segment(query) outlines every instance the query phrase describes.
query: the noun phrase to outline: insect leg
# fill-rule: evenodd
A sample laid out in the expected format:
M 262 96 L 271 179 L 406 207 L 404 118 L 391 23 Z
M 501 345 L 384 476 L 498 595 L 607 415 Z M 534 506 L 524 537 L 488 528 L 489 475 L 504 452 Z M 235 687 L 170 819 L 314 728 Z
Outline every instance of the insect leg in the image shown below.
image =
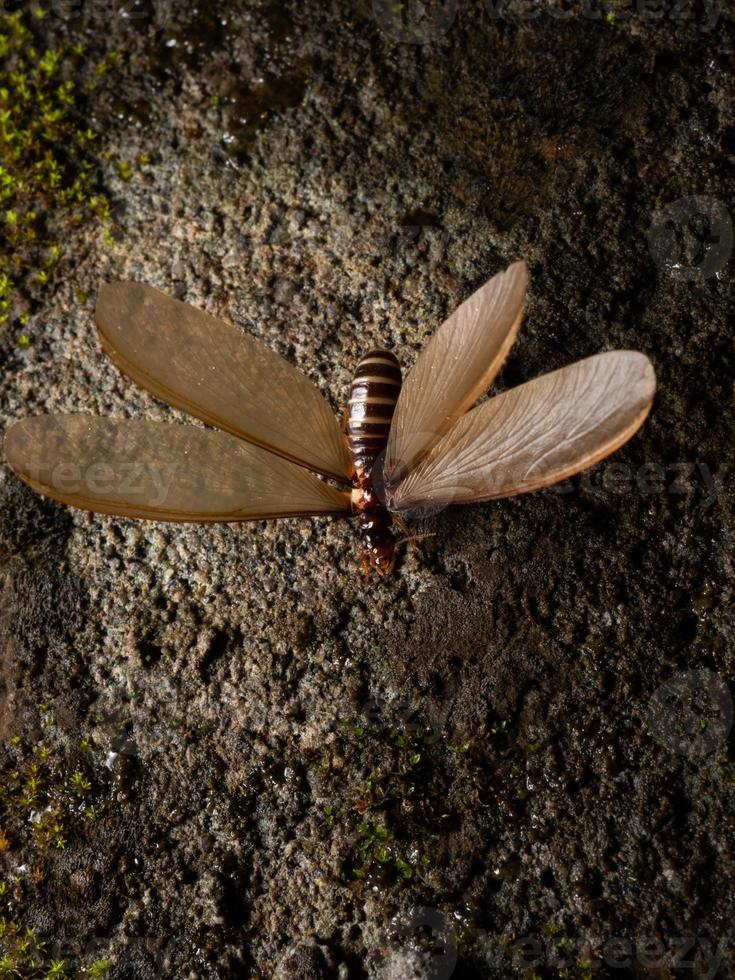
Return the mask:
M 362 551 L 360 561 L 361 571 L 363 578 L 363 582 L 366 583 L 370 581 L 371 577 L 371 565 L 369 555 L 364 551 Z
M 419 556 L 420 558 L 425 560 L 426 556 L 419 544 L 417 542 L 421 539 L 436 536 L 436 533 L 426 533 L 418 535 L 413 533 L 403 519 L 394 513 L 391 516 L 393 521 L 405 536 L 396 542 L 396 547 L 405 544 L 409 544 Z

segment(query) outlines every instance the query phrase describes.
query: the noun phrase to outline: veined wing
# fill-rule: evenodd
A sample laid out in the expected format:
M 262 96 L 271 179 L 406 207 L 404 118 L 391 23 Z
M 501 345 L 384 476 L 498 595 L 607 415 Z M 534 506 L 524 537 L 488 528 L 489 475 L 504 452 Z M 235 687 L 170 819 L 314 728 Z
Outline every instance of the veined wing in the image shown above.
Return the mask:
M 519 494 L 550 485 L 589 467 L 617 449 L 635 433 L 649 412 L 655 390 L 655 374 L 647 356 L 634 351 L 614 351 L 599 354 L 538 378 L 492 398 L 466 414 L 388 498 L 389 508 L 400 511 L 425 506 L 479 501 Z
M 491 279 L 464 302 L 442 325 L 422 352 L 403 384 L 393 419 L 385 456 L 384 474 L 387 485 L 395 487 L 403 475 L 407 474 L 487 389 L 500 368 L 514 340 L 521 322 L 528 277 L 526 263 L 517 262 Z
M 328 402 L 306 376 L 255 339 L 216 318 L 142 283 L 118 282 L 102 286 L 96 309 L 96 320 L 103 347 L 116 364 L 139 385 L 170 404 L 210 424 L 304 466 L 343 481 L 350 479 L 352 466 L 347 446 Z
M 267 518 L 332 514 L 350 516 L 350 495 L 336 490 L 301 467 L 227 434 L 197 427 L 144 421 L 120 420 L 78 415 L 49 415 L 22 419 L 7 431 L 4 444 L 7 460 L 15 472 L 36 491 L 61 502 L 94 512 L 163 521 L 241 521 Z

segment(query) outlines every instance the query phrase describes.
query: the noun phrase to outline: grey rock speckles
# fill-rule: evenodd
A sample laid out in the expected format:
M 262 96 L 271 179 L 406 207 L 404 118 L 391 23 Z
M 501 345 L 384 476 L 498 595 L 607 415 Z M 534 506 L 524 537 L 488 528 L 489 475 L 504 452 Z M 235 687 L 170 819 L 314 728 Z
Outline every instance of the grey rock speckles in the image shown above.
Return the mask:
M 491 19 L 481 5 L 463 5 L 450 32 L 431 45 L 397 45 L 374 22 L 370 3 L 229 4 L 224 29 L 211 13 L 174 12 L 170 21 L 105 19 L 103 4 L 66 28 L 85 33 L 91 65 L 108 50 L 120 52 L 119 105 L 102 92 L 89 105 L 101 134 L 104 181 L 115 203 L 116 242 L 101 248 L 98 229 L 77 232 L 27 351 L 14 353 L 2 380 L 2 423 L 45 410 L 190 421 L 127 382 L 101 352 L 91 320 L 97 287 L 107 279 L 139 278 L 244 327 L 303 369 L 340 411 L 358 355 L 375 344 L 393 347 L 407 368 L 444 315 L 491 274 L 520 256 L 532 266 L 532 290 L 525 325 L 498 383 L 504 388 L 605 348 L 641 348 L 655 361 L 660 393 L 647 426 L 611 463 L 564 489 L 446 513 L 425 525 L 424 558 L 407 551 L 392 581 L 362 581 L 351 524 L 325 520 L 206 527 L 142 524 L 81 514 L 39 500 L 4 468 L 0 520 L 3 644 L 0 677 L 4 774 L 36 743 L 49 746 L 61 777 L 88 770 L 98 818 L 69 817 L 66 847 L 45 851 L 8 811 L 10 849 L 0 856 L 4 879 L 19 878 L 11 915 L 49 938 L 70 961 L 92 950 L 115 961 L 110 977 L 509 977 L 524 972 L 518 939 L 532 937 L 544 956 L 538 974 L 583 976 L 587 958 L 617 976 L 604 950 L 615 936 L 631 944 L 630 976 L 643 969 L 640 939 L 692 937 L 703 977 L 706 941 L 723 948 L 723 978 L 733 919 L 733 733 L 702 758 L 678 755 L 646 729 L 647 707 L 661 683 L 699 667 L 731 681 L 734 668 L 731 330 L 732 261 L 706 282 L 676 282 L 651 261 L 645 237 L 657 208 L 697 193 L 732 202 L 733 112 L 725 75 L 732 58 L 732 15 L 724 9 L 714 30 L 647 19 Z M 115 163 L 151 157 L 124 182 Z M 58 40 L 62 21 L 50 16 L 42 29 Z M 706 473 L 721 480 L 710 500 Z

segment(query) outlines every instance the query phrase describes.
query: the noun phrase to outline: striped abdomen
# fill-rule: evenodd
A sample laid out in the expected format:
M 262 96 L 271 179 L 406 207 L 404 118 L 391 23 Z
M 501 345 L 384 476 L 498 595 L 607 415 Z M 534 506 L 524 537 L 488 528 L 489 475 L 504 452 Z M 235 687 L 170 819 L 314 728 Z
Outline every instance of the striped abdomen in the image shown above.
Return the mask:
M 386 446 L 392 418 L 401 386 L 401 371 L 398 361 L 392 353 L 382 350 L 372 350 L 363 357 L 359 363 L 352 383 L 349 402 L 349 419 L 347 429 L 348 440 L 353 455 L 356 472 L 358 476 L 367 471 Z

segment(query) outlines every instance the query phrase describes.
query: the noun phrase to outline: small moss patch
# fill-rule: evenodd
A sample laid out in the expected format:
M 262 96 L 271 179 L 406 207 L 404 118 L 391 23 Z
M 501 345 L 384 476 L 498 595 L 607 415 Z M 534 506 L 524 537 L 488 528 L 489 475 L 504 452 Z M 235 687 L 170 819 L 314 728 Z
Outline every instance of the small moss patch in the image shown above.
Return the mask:
M 76 956 L 73 963 L 58 957 L 53 938 L 42 937 L 26 924 L 20 910 L 27 906 L 31 895 L 44 887 L 49 868 L 65 848 L 87 837 L 90 827 L 105 813 L 110 796 L 109 777 L 95 758 L 101 754 L 83 746 L 70 757 L 63 757 L 42 742 L 30 747 L 16 737 L 7 745 L 4 764 L 0 776 L 0 968 L 0 977 L 19 977 L 31 980 L 92 977 L 102 980 L 112 964 L 110 960 Z
M 441 797 L 434 785 L 437 772 L 437 759 L 445 751 L 428 727 L 402 721 L 392 724 L 373 716 L 365 719 L 342 719 L 337 726 L 340 748 L 352 777 L 346 787 L 341 776 L 323 769 L 323 793 L 334 793 L 330 801 L 322 806 L 323 819 L 326 827 L 344 842 L 344 857 L 337 876 L 344 881 L 366 881 L 387 886 L 409 881 L 427 871 L 430 863 L 425 853 L 428 837 L 445 822 L 447 816 L 437 804 Z
M 56 48 L 40 49 L 34 40 L 34 20 L 44 17 L 41 10 L 33 14 L 0 12 L 0 324 L 24 324 L 35 297 L 52 283 L 55 270 L 63 255 L 62 242 L 69 225 L 78 225 L 90 219 L 109 221 L 109 201 L 99 190 L 98 136 L 87 123 L 82 105 L 91 88 L 82 89 L 77 79 L 86 52 L 83 43 L 71 41 Z M 16 338 L 18 346 L 28 346 L 26 333 Z

